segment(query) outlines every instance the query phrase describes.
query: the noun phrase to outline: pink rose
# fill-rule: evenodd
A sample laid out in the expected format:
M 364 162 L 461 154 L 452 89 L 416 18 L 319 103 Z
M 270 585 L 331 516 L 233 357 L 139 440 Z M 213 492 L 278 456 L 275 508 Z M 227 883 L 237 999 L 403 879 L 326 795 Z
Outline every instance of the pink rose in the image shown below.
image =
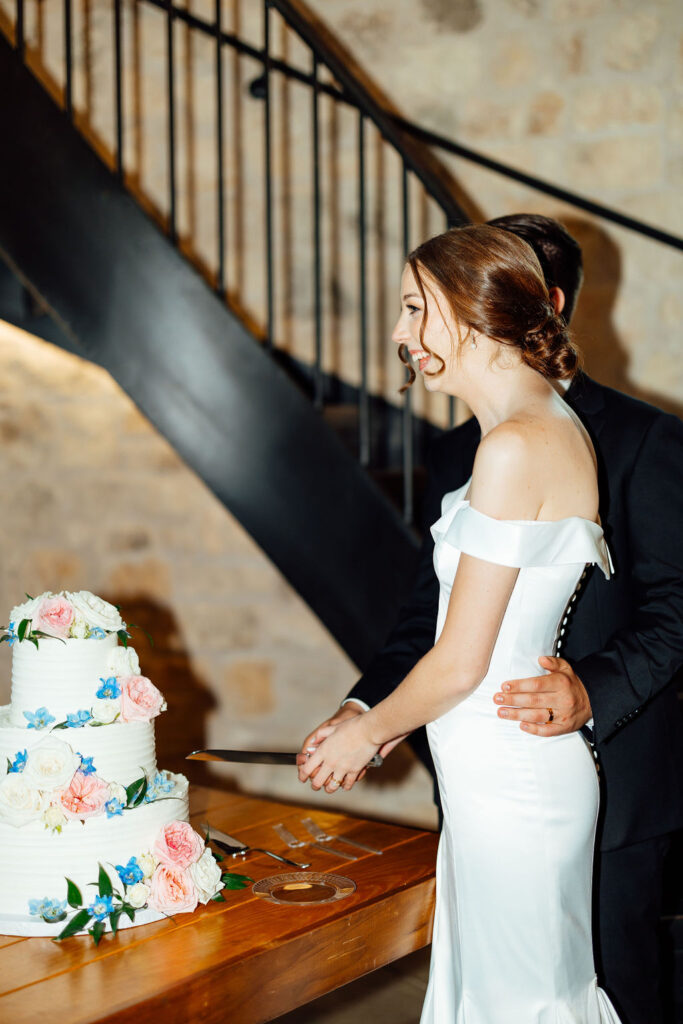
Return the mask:
M 33 616 L 32 625 L 32 630 L 40 630 L 52 636 L 60 638 L 66 638 L 75 614 L 72 606 L 66 599 L 60 596 L 46 598 L 41 602 Z
M 156 869 L 152 878 L 148 906 L 164 914 L 169 914 L 194 911 L 198 903 L 198 896 L 192 879 L 187 871 L 161 864 Z
M 161 864 L 173 868 L 186 869 L 193 863 L 199 860 L 205 850 L 205 844 L 203 839 L 191 826 L 188 822 L 177 820 L 169 823 L 163 827 L 156 839 L 152 848 L 152 853 Z
M 61 795 L 61 806 L 66 816 L 73 819 L 86 819 L 103 813 L 105 804 L 110 797 L 110 786 L 95 774 L 86 775 L 81 771 L 77 771 L 74 775 L 69 786 Z
M 155 717 L 166 708 L 166 703 L 161 693 L 148 678 L 137 675 L 131 675 L 118 679 L 121 690 L 121 720 L 125 722 L 138 721 L 148 721 Z

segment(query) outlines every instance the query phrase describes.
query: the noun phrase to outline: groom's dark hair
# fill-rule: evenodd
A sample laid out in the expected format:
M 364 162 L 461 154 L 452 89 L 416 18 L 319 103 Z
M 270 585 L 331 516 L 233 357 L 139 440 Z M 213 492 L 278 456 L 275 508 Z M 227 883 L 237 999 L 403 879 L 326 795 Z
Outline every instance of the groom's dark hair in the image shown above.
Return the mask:
M 565 321 L 569 322 L 573 314 L 583 278 L 583 264 L 581 247 L 564 226 L 554 219 L 545 216 L 533 214 L 514 214 L 489 220 L 487 224 L 513 233 L 528 243 L 534 251 L 540 263 L 548 288 L 559 287 L 565 295 L 565 305 L 561 315 Z

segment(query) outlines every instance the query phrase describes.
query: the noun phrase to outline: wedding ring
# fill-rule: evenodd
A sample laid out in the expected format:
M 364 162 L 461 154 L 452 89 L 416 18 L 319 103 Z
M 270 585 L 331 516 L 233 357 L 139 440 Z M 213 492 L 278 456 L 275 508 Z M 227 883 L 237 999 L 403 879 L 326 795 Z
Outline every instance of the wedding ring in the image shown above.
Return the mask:
M 547 709 L 548 713 L 548 719 L 546 724 L 549 724 L 553 722 L 554 718 L 554 713 L 552 708 L 548 707 Z
M 339 780 L 332 776 L 330 780 L 333 783 L 338 786 L 340 786 L 341 785 L 343 780 Z

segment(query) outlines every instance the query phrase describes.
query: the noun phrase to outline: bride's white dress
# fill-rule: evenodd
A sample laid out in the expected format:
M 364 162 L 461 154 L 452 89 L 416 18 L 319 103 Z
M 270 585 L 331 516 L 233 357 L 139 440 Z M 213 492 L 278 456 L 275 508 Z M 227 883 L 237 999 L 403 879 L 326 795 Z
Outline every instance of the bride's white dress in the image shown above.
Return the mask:
M 441 518 L 433 525 L 435 567 L 440 584 L 437 638 L 442 628 L 460 553 L 520 569 L 484 681 L 471 696 L 427 727 L 441 794 L 444 820 L 437 861 L 437 891 L 430 978 L 420 1024 L 620 1024 L 612 1003 L 597 983 L 591 942 L 591 888 L 594 839 L 599 800 L 597 769 L 590 747 L 579 732 L 548 739 L 523 732 L 518 723 L 500 719 L 492 698 L 505 680 L 539 675 L 538 655 L 554 651 L 586 564 L 595 562 L 608 577 L 612 566 L 600 526 L 578 516 L 552 522 L 496 520 L 473 509 L 463 497 L 468 484 L 444 497 Z

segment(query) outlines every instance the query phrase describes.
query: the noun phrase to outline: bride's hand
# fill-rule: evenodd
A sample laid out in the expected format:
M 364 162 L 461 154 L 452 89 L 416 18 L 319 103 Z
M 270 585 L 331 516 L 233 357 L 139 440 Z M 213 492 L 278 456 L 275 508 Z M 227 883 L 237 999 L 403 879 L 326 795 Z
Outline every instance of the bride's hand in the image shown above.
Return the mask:
M 367 733 L 363 714 L 337 726 L 298 768 L 300 782 L 310 781 L 313 789 L 318 790 L 324 787 L 328 793 L 333 793 L 340 788 L 350 790 L 369 762 L 379 750 L 379 746 L 371 741 Z

